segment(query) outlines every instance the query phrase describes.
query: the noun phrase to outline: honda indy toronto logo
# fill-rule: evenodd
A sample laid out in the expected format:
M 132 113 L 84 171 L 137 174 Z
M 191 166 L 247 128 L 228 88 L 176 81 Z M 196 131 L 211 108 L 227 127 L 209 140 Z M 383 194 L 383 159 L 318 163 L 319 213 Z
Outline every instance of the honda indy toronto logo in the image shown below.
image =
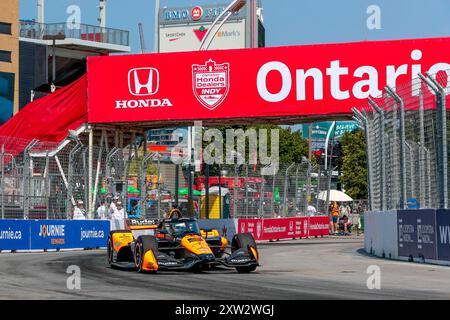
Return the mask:
M 229 63 L 218 64 L 214 61 L 210 59 L 203 65 L 194 64 L 192 67 L 193 77 L 193 92 L 198 101 L 205 107 L 210 110 L 217 108 L 225 99 L 229 91 L 229 76 L 230 68 Z
M 148 98 L 157 94 L 159 90 L 160 78 L 159 72 L 156 68 L 146 67 L 141 68 L 134 68 L 128 71 L 128 89 L 130 94 L 139 98 L 127 100 L 116 100 L 116 109 L 152 108 L 159 107 L 169 107 L 173 106 L 171 102 L 168 98 Z

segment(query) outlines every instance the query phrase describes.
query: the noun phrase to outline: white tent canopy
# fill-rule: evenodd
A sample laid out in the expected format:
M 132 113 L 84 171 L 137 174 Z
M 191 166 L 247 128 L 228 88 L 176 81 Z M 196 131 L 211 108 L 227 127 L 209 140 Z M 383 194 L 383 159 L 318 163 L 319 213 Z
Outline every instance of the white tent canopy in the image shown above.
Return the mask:
M 344 202 L 354 201 L 353 200 L 353 199 L 345 193 L 341 191 L 335 190 L 330 190 L 329 201 Z M 327 191 L 323 191 L 319 193 L 318 198 L 320 200 L 326 201 L 327 199 Z

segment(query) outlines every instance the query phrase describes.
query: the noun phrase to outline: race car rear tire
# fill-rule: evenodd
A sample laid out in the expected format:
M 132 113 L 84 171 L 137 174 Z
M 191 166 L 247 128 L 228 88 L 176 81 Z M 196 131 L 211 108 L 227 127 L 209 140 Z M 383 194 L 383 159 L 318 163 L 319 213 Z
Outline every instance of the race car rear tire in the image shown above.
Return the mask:
M 115 231 L 110 231 L 108 238 L 107 247 L 107 256 L 108 262 L 111 266 L 113 262 L 113 254 L 114 250 L 112 240 L 112 235 L 116 233 L 124 233 L 131 232 L 128 230 L 113 230 Z
M 138 272 L 143 272 L 147 271 L 143 269 L 143 259 L 147 251 L 152 250 L 155 257 L 157 256 L 158 248 L 158 242 L 156 238 L 156 237 L 149 235 L 139 236 L 136 242 L 135 253 L 135 261 L 136 267 Z
M 248 250 L 250 251 L 249 246 L 250 246 L 257 250 L 257 248 L 256 243 L 252 234 L 248 233 L 241 233 L 235 235 L 232 240 L 232 252 L 239 249 L 243 249 Z M 240 273 L 248 273 L 253 271 L 256 269 L 257 265 L 251 265 L 253 266 L 248 266 L 236 267 L 236 270 Z

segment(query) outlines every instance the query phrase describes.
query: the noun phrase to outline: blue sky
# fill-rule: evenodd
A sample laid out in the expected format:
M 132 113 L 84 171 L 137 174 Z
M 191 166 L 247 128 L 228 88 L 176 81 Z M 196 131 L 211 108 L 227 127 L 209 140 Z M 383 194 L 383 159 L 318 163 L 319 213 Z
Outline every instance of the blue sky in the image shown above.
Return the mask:
M 266 46 L 273 46 L 316 43 L 326 43 L 369 40 L 450 36 L 450 0 L 288 0 L 262 0 L 263 5 L 266 31 Z M 152 50 L 153 46 L 154 20 L 154 0 L 108 0 L 107 15 L 107 26 L 115 28 L 130 30 L 131 46 L 133 52 L 139 52 L 140 48 L 139 42 L 138 23 L 142 22 L 144 27 L 145 39 L 148 51 Z M 46 11 L 45 22 L 65 22 L 69 14 L 65 13 L 69 5 L 78 5 L 81 10 L 81 23 L 97 25 L 98 9 L 98 0 L 45 0 Z M 381 30 L 369 30 L 366 25 L 366 21 L 369 15 L 365 12 L 370 5 L 378 5 L 381 10 Z M 37 0 L 20 0 L 20 19 L 37 19 Z M 232 0 L 161 0 L 161 6 L 195 5 L 223 3 L 228 3 Z

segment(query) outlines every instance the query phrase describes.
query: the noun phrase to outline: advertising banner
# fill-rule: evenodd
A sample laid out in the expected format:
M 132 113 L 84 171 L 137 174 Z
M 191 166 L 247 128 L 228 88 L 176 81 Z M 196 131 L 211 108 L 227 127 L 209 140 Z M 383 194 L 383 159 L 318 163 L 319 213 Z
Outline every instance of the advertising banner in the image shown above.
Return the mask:
M 304 238 L 310 236 L 328 235 L 329 227 L 329 217 L 323 216 L 317 217 L 304 217 L 284 218 L 262 219 L 238 219 L 238 233 L 250 233 L 254 236 L 255 240 L 272 240 L 283 239 Z
M 30 245 L 29 229 L 30 227 L 29 221 L 25 220 L 0 220 L 0 250 L 28 250 Z
M 106 247 L 107 239 L 110 229 L 110 221 L 96 220 L 77 220 L 73 221 L 63 220 L 30 220 L 30 238 L 31 240 L 30 249 L 56 249 L 79 248 L 89 248 Z
M 418 258 L 422 257 L 426 259 L 436 260 L 437 256 L 436 231 L 436 211 L 432 209 L 425 209 L 421 210 L 398 210 L 397 218 L 398 222 L 398 256 Z
M 440 209 L 442 210 L 436 210 L 436 216 L 437 236 L 437 240 L 438 260 L 450 261 L 450 210 Z
M 329 216 L 317 216 L 313 217 L 309 217 L 308 232 L 308 236 L 319 236 L 328 235 L 329 233 L 330 224 L 330 220 Z
M 202 41 L 206 35 L 208 29 L 200 25 L 182 25 L 184 26 L 174 25 L 176 26 L 162 27 L 160 29 L 160 38 L 159 42 L 160 46 L 160 52 L 172 52 L 195 51 L 199 50 Z M 245 48 L 245 20 L 224 24 L 219 32 L 215 35 L 214 39 L 211 43 L 210 50 Z
M 418 72 L 434 74 L 441 70 L 450 69 L 450 38 L 422 39 L 381 41 L 278 47 L 249 49 L 219 50 L 154 54 L 124 55 L 88 57 L 88 122 L 92 123 L 169 122 L 200 120 L 220 121 L 224 119 L 273 118 L 279 119 L 323 115 L 351 114 L 351 108 L 367 103 L 367 98 L 380 96 L 385 85 L 395 86 L 417 77 Z M 406 91 L 402 98 L 408 99 Z M 389 56 L 379 52 L 390 52 Z

